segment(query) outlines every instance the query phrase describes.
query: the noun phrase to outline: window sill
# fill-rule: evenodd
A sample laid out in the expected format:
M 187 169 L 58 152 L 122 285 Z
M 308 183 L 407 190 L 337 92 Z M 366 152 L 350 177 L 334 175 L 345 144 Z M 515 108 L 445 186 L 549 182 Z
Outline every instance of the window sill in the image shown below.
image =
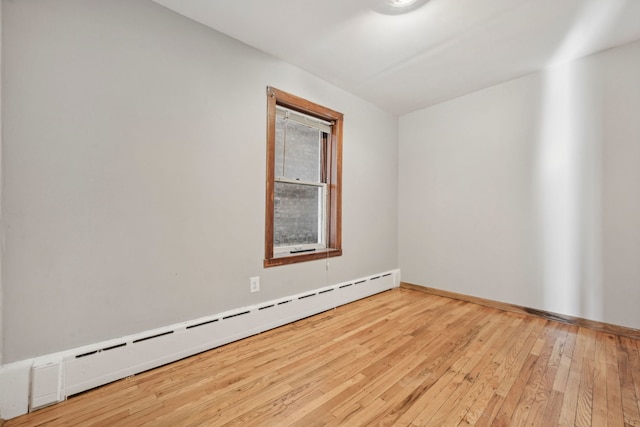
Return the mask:
M 315 260 L 324 259 L 331 257 L 342 256 L 342 249 L 322 249 L 311 252 L 307 252 L 296 254 L 284 253 L 275 255 L 271 258 L 264 260 L 264 267 L 271 267 Z

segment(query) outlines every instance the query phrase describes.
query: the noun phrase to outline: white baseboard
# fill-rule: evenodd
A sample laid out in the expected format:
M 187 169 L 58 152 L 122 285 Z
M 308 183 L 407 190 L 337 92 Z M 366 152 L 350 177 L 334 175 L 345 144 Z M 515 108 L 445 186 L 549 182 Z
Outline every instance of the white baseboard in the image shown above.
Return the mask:
M 400 270 L 394 270 L 310 291 L 185 322 L 141 333 L 12 364 L 0 366 L 0 418 L 8 419 L 63 400 L 74 394 L 238 340 L 395 287 L 400 285 Z

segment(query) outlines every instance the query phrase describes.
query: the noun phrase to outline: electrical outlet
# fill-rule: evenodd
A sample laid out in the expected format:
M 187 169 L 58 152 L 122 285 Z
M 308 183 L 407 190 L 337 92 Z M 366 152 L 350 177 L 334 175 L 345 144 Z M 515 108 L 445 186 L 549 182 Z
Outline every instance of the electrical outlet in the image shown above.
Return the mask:
M 252 293 L 259 292 L 260 290 L 260 278 L 258 277 L 254 277 L 250 278 L 250 292 Z

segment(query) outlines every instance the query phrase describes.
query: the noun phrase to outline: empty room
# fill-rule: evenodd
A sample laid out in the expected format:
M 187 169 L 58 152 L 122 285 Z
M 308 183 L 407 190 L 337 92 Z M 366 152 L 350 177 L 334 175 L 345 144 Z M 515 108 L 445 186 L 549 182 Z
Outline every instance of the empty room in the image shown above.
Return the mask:
M 0 426 L 209 426 L 224 425 L 295 426 L 640 426 L 640 1 L 636 0 L 112 0 L 0 0 Z

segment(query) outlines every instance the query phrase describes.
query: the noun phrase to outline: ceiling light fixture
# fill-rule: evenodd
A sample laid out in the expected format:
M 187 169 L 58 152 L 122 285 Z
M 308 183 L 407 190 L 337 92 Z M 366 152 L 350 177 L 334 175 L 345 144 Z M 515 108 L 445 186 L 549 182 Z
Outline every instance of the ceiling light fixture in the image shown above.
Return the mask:
M 422 6 L 430 0 L 374 0 L 374 8 L 377 12 L 390 15 L 394 15 L 407 13 L 416 9 Z
M 416 2 L 418 0 L 388 0 L 388 4 L 394 7 L 407 7 Z

